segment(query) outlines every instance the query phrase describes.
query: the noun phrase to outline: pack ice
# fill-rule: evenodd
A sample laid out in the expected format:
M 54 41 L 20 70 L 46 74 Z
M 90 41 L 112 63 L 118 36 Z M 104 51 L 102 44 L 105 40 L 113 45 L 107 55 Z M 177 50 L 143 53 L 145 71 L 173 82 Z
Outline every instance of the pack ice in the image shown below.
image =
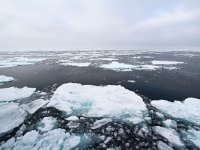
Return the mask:
M 89 117 L 116 117 L 120 119 L 127 119 L 134 118 L 131 120 L 142 120 L 144 115 L 147 111 L 146 106 L 141 97 L 137 95 L 133 92 L 128 90 L 121 86 L 112 85 L 104 86 L 83 85 L 75 83 L 69 83 L 59 86 L 50 100 L 50 102 L 47 106 L 56 108 L 67 113 L 69 115 L 81 115 Z
M 26 98 L 30 96 L 34 93 L 36 89 L 34 88 L 22 87 L 24 88 L 9 87 L 11 88 L 6 88 L 0 89 L 0 102 L 3 101 L 12 101 L 21 99 Z
M 183 101 L 184 102 L 176 101 L 172 102 L 164 100 L 152 101 L 151 104 L 152 105 L 157 108 L 164 113 L 175 118 L 180 118 L 178 119 L 186 120 L 193 123 L 200 125 L 200 100 L 195 98 L 188 98 Z

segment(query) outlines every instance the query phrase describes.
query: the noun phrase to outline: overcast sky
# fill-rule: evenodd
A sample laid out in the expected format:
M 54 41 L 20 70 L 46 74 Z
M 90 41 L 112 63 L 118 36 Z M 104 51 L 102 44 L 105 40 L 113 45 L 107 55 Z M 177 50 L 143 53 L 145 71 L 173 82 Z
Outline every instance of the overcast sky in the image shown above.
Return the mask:
M 0 0 L 0 51 L 5 50 L 57 50 L 80 49 L 159 49 L 163 50 L 168 49 L 200 49 L 200 0 Z

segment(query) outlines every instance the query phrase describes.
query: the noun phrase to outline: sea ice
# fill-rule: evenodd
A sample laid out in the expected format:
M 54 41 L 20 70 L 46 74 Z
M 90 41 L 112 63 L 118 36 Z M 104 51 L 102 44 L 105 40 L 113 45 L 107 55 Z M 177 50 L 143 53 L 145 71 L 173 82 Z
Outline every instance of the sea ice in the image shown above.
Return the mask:
M 172 102 L 164 100 L 159 100 L 153 101 L 152 100 L 151 105 L 157 108 L 164 113 L 175 118 L 177 118 L 189 121 L 190 122 L 200 125 L 200 100 L 195 98 L 188 98 L 183 101 L 184 102 L 176 101 Z
M 38 99 L 36 100 L 35 100 L 28 104 L 23 104 L 21 107 L 25 110 L 29 112 L 31 114 L 35 113 L 38 109 L 42 107 L 49 102 L 42 99 Z
M 102 126 L 112 121 L 112 119 L 108 118 L 104 118 L 100 120 L 98 120 L 96 121 L 91 128 L 94 129 L 100 128 Z
M 121 86 L 112 85 L 104 86 L 83 85 L 74 83 L 67 83 L 69 84 L 64 84 L 57 88 L 54 94 L 50 100 L 50 102 L 47 106 L 56 108 L 67 113 L 69 115 L 81 115 L 91 117 L 116 117 L 122 119 L 127 118 L 136 118 L 143 119 L 144 114 L 147 113 L 147 108 L 141 97 L 137 95 L 133 92 L 128 90 Z
M 49 131 L 53 129 L 57 126 L 57 120 L 54 118 L 50 116 L 51 117 L 44 117 L 38 124 L 38 125 L 37 129 L 41 131 L 41 132 L 45 132 Z
M 15 142 L 12 138 L 0 146 L 0 149 L 13 149 L 17 150 L 26 149 L 41 149 L 45 150 L 54 149 L 62 149 L 69 150 L 74 148 L 79 145 L 81 141 L 81 137 L 76 135 L 71 135 L 68 133 L 63 129 L 62 129 L 59 128 L 54 130 L 41 134 L 40 135 L 37 131 L 33 130 L 29 132 L 28 132 L 23 136 L 17 137 Z
M 0 83 L 9 82 L 15 80 L 13 77 L 9 77 L 4 75 L 0 75 Z
M 178 133 L 177 134 L 176 130 L 170 128 L 166 128 L 158 126 L 154 126 L 156 127 L 153 127 L 153 130 L 160 135 L 165 138 L 172 144 L 176 146 L 184 146 L 184 145 L 180 139 Z
M 0 89 L 0 102 L 3 101 L 12 101 L 21 99 L 29 97 L 34 93 L 36 89 L 34 88 L 22 87 L 24 88 L 9 87 L 11 88 L 6 88 Z
M 161 61 L 153 60 L 152 63 L 154 65 L 173 65 L 182 64 L 185 62 L 171 61 Z
M 174 149 L 170 147 L 170 146 L 165 143 L 161 141 L 160 140 L 157 144 L 158 149 L 161 150 L 174 150 Z
M 187 138 L 189 140 L 193 143 L 199 148 L 200 148 L 200 131 L 197 131 L 193 129 L 192 129 L 185 131 L 186 130 L 182 130 L 182 132 Z
M 114 61 L 108 64 L 104 64 L 100 66 L 101 68 L 114 70 L 117 71 L 131 71 L 132 69 L 133 67 L 134 69 L 134 66 L 130 64 L 121 63 Z
M 5 133 L 13 129 L 18 126 L 22 123 L 23 123 L 24 119 L 25 119 L 26 113 L 23 109 L 20 108 L 18 103 L 11 103 L 1 102 L 0 105 L 0 136 L 3 133 Z
M 71 116 L 67 118 L 64 119 L 71 121 L 78 121 L 80 119 L 76 116 Z
M 86 67 L 90 66 L 91 63 L 86 62 L 88 63 L 77 63 L 67 62 L 69 63 L 66 62 L 64 63 L 60 63 L 63 65 L 67 66 L 71 66 L 82 67 Z

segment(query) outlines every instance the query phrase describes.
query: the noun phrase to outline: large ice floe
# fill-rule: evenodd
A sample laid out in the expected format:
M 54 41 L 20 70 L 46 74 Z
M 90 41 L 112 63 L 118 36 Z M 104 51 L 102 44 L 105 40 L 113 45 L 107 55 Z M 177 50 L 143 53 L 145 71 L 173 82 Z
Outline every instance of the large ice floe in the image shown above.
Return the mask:
M 117 71 L 131 71 L 132 69 L 133 67 L 134 69 L 134 66 L 130 64 L 121 63 L 114 61 L 108 64 L 104 64 L 100 66 L 101 68 L 114 70 Z
M 62 63 L 62 65 L 69 66 L 82 67 L 87 67 L 92 63 L 85 62 L 87 63 L 77 63 L 73 62 L 75 63 L 71 62 L 64 62 L 66 63 Z
M 4 75 L 0 75 L 0 83 L 9 82 L 15 80 L 13 77 L 6 76 Z
M 18 150 L 27 149 L 31 149 L 38 150 L 36 149 L 48 150 L 53 149 L 51 150 L 58 149 L 62 149 L 69 150 L 77 147 L 81 142 L 85 142 L 86 141 L 84 137 L 83 136 L 75 135 L 71 135 L 63 129 L 58 128 L 47 132 L 43 134 L 38 133 L 36 130 L 31 130 L 33 131 L 28 132 L 23 136 L 21 136 L 15 139 L 16 138 L 12 138 L 5 143 L 0 146 L 0 149 L 13 149 Z
M 17 66 L 30 65 L 40 62 L 46 59 L 44 58 L 34 58 L 18 57 L 13 57 L 15 58 L 10 58 L 4 59 L 0 61 L 0 68 L 4 68 Z
M 26 113 L 23 109 L 21 109 L 18 103 L 11 103 L 1 102 L 0 105 L 0 135 L 7 132 L 12 130 L 14 128 L 18 126 L 22 123 L 23 123 L 24 119 L 25 119 Z
M 11 88 L 6 88 L 0 89 L 0 102 L 3 101 L 13 101 L 29 97 L 34 93 L 36 89 L 35 88 L 31 88 L 25 87 L 21 88 L 13 87 L 9 87 Z
M 155 132 L 165 138 L 172 144 L 176 146 L 184 146 L 184 145 L 181 140 L 177 132 L 176 131 L 176 130 L 170 128 L 166 128 L 158 126 L 154 126 L 156 127 L 153 127 L 154 132 Z
M 122 119 L 130 119 L 134 124 L 134 120 L 138 121 L 143 119 L 143 115 L 146 114 L 147 110 L 146 106 L 141 97 L 137 95 L 133 92 L 126 89 L 124 87 L 112 85 L 104 86 L 83 85 L 74 83 L 68 83 L 62 85 L 55 91 L 53 96 L 50 100 L 50 102 L 47 106 L 56 108 L 64 112 L 69 115 L 81 115 L 89 117 L 114 117 Z
M 183 101 L 184 102 L 176 101 L 172 102 L 164 100 L 160 100 L 152 101 L 151 104 L 152 105 L 157 108 L 161 111 L 167 115 L 168 115 L 172 117 L 184 120 L 186 120 L 195 124 L 196 124 L 200 125 L 200 100 L 195 98 L 188 98 Z
M 171 61 L 164 61 L 158 60 L 160 61 L 156 60 L 153 60 L 152 63 L 154 65 L 173 65 L 182 64 L 185 62 Z
M 200 148 L 200 131 L 197 131 L 193 129 L 192 129 L 185 131 L 186 130 L 182 130 L 182 135 L 183 133 L 185 137 L 199 148 Z

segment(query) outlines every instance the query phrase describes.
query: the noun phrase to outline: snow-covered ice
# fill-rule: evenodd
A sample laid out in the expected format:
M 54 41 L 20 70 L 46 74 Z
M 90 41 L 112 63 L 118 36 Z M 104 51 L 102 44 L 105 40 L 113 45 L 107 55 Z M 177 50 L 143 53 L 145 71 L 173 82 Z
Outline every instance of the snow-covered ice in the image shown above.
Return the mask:
M 165 143 L 161 141 L 160 140 L 157 144 L 158 149 L 161 150 L 174 150 L 174 149 L 170 147 L 170 146 Z
M 133 80 L 129 80 L 126 82 L 135 83 L 135 81 Z
M 182 64 L 185 62 L 171 61 L 164 61 L 158 60 L 160 61 L 156 60 L 153 60 L 152 63 L 154 65 L 173 65 Z
M 17 150 L 26 149 L 42 149 L 46 150 L 53 149 L 62 149 L 69 150 L 76 147 L 77 146 L 82 142 L 81 136 L 73 135 L 71 135 L 63 129 L 58 128 L 58 129 L 53 130 L 42 134 L 39 134 L 37 131 L 33 130 L 29 132 L 28 132 L 23 136 L 18 137 L 15 142 L 14 138 L 13 138 L 8 141 L 4 143 L 0 146 L 0 149 L 13 149 Z
M 38 124 L 38 125 L 37 129 L 41 131 L 41 132 L 45 132 L 49 131 L 53 129 L 57 126 L 57 120 L 54 118 L 50 116 L 51 117 L 44 117 Z
M 80 119 L 76 116 L 71 116 L 67 118 L 64 119 L 71 121 L 78 121 Z
M 133 67 L 134 69 L 134 66 L 130 64 L 121 63 L 114 61 L 108 64 L 104 64 L 100 66 L 101 68 L 114 70 L 117 71 L 131 71 L 132 69 Z
M 42 99 L 38 99 L 36 100 L 35 100 L 28 104 L 23 104 L 21 107 L 25 110 L 29 112 L 31 114 L 35 113 L 38 109 L 42 107 L 49 102 Z
M 146 71 L 150 70 L 148 71 L 160 69 L 160 67 L 158 66 L 153 65 L 149 65 L 145 64 L 147 65 L 143 64 L 145 65 L 134 65 L 132 69 L 137 70 L 148 70 Z
M 137 95 L 133 92 L 128 90 L 121 86 L 110 85 L 106 86 L 102 86 L 84 85 L 73 83 L 67 83 L 69 84 L 64 84 L 57 88 L 54 94 L 50 100 L 50 102 L 47 106 L 56 108 L 69 114 L 81 115 L 91 117 L 116 117 L 124 119 L 125 118 L 139 118 L 143 119 L 143 115 L 147 112 L 146 106 L 141 97 Z
M 197 131 L 193 129 L 192 129 L 185 131 L 186 130 L 182 130 L 182 132 L 187 139 L 193 143 L 199 148 L 200 148 L 200 131 Z
M 96 121 L 91 128 L 94 129 L 100 128 L 102 126 L 112 121 L 112 119 L 108 118 L 104 118 L 100 120 L 98 120 Z
M 0 83 L 8 82 L 16 80 L 12 77 L 7 76 L 3 75 L 0 75 Z
M 156 127 L 153 127 L 153 130 L 158 134 L 165 138 L 172 144 L 176 146 L 184 146 L 184 145 L 181 140 L 177 132 L 176 131 L 176 130 L 170 128 L 166 128 L 158 126 L 154 126 Z
M 164 100 L 160 100 L 152 101 L 151 104 L 152 105 L 157 108 L 164 113 L 175 118 L 177 118 L 189 121 L 190 122 L 200 125 L 200 100 L 195 98 L 188 98 L 183 101 L 184 102 L 176 101 L 172 102 Z
M 66 61 L 65 63 L 61 63 L 62 65 L 69 66 L 83 67 L 87 67 L 90 66 L 91 63 L 87 62 L 85 63 L 77 63 L 69 62 L 67 63 Z
M 11 88 L 6 88 L 0 89 L 0 102 L 3 101 L 12 101 L 21 99 L 29 97 L 34 93 L 36 89 L 34 88 L 25 87 L 21 88 L 13 87 L 9 87 Z
M 24 119 L 25 119 L 26 113 L 23 109 L 21 109 L 18 103 L 11 103 L 1 102 L 0 105 L 0 136 L 3 133 L 5 133 L 12 130 L 13 129 L 18 126 L 22 123 L 23 123 Z

